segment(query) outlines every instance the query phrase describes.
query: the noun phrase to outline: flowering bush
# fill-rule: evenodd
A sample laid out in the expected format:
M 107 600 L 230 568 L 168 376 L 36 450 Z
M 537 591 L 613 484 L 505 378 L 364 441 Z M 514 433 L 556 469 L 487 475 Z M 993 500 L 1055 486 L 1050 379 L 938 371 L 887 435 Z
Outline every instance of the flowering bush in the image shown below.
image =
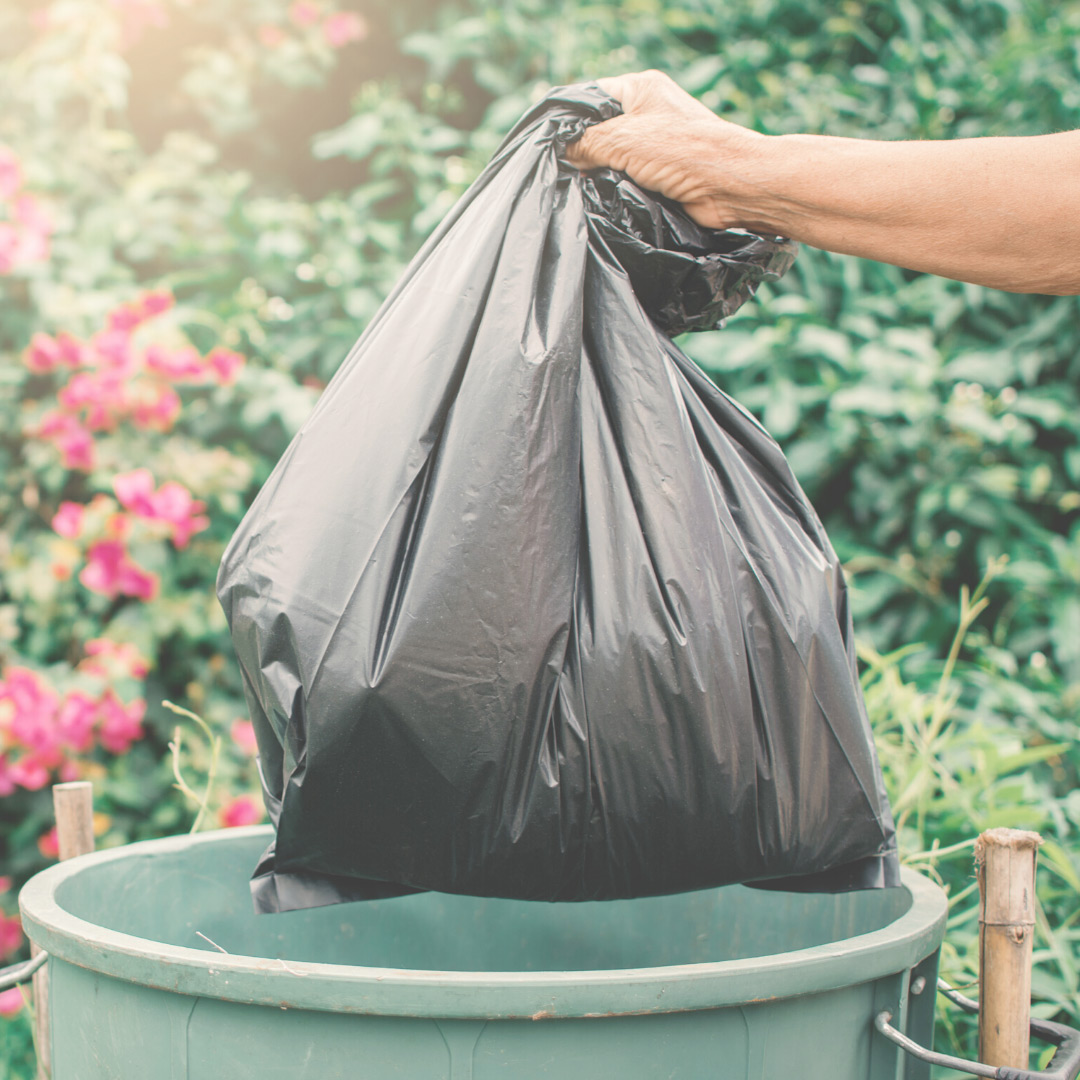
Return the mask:
M 62 696 L 39 676 L 26 668 L 8 667 L 0 684 L 0 724 L 4 748 L 0 756 L 0 797 L 12 794 L 18 786 L 35 791 L 53 780 L 70 781 L 80 777 L 79 761 L 87 757 L 96 746 L 112 754 L 124 754 L 143 734 L 142 721 L 146 702 L 140 698 L 124 704 L 107 680 L 99 677 L 105 668 L 95 660 L 106 652 L 117 656 L 125 649 L 103 638 L 87 643 L 88 658 L 75 671 L 87 675 L 93 670 L 104 687 L 94 694 L 82 689 L 71 689 Z M 148 670 L 144 660 L 138 657 L 126 668 L 128 677 Z
M 42 375 L 64 372 L 68 377 L 56 394 L 56 407 L 47 409 L 25 429 L 27 434 L 49 440 L 59 449 L 66 468 L 89 472 L 94 468 L 95 434 L 114 433 L 125 422 L 145 431 L 170 432 L 180 412 L 182 403 L 176 388 L 179 384 L 234 384 L 244 358 L 232 350 L 216 347 L 203 357 L 187 343 L 139 342 L 136 333 L 144 324 L 172 308 L 173 296 L 161 290 L 144 294 L 110 312 L 104 328 L 85 342 L 64 331 L 54 338 L 41 332 L 35 333 L 24 355 L 25 363 L 31 372 Z M 168 491 L 179 491 L 179 485 L 172 484 Z M 171 497 L 159 494 L 158 502 Z
M 48 590 L 39 576 L 33 598 L 78 608 L 85 591 L 112 603 L 99 617 L 101 628 L 120 626 L 120 634 L 62 641 L 68 653 L 82 646 L 83 658 L 53 665 L 49 674 L 15 663 L 0 669 L 0 798 L 18 789 L 39 790 L 52 781 L 77 779 L 112 755 L 124 755 L 144 734 L 145 698 L 132 693 L 145 682 L 153 666 L 122 627 L 132 602 L 146 604 L 169 599 L 162 594 L 162 567 L 169 568 L 168 546 L 182 552 L 210 525 L 206 503 L 177 478 L 159 481 L 149 467 L 119 468 L 136 447 L 150 453 L 163 469 L 203 462 L 212 466 L 212 475 L 231 477 L 240 487 L 250 476 L 248 468 L 222 448 L 208 452 L 185 447 L 174 438 L 184 388 L 234 387 L 245 361 L 238 352 L 218 346 L 200 354 L 168 318 L 176 304 L 170 291 L 145 291 L 107 311 L 102 328 L 85 338 L 64 329 L 54 335 L 35 331 L 22 355 L 36 391 L 22 402 L 25 451 L 33 455 L 36 445 L 55 455 L 61 500 L 47 517 L 53 535 L 16 548 L 30 575 L 44 561 L 56 586 Z M 47 502 L 35 506 L 41 519 Z
M 44 260 L 49 255 L 49 237 L 53 227 L 50 219 L 34 195 L 23 190 L 23 178 L 21 164 L 13 151 L 8 147 L 0 145 L 0 212 L 3 216 L 0 220 L 0 274 L 8 274 L 23 266 Z

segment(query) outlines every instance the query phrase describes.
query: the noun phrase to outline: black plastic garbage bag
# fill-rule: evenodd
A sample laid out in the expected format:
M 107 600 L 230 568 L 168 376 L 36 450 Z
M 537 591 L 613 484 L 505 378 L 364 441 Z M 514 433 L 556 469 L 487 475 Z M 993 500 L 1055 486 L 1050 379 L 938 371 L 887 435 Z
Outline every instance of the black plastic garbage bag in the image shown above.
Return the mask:
M 896 884 L 893 828 L 856 676 L 844 579 L 820 523 L 771 437 L 681 354 L 668 335 L 714 325 L 793 261 L 795 246 L 782 239 L 700 229 L 679 210 L 614 173 L 580 174 L 559 157 L 567 143 L 620 107 L 594 85 L 557 89 L 523 119 L 418 257 L 349 355 L 263 488 L 226 551 L 218 580 L 255 724 L 264 794 L 277 834 L 251 879 L 256 910 L 278 911 L 425 889 L 526 899 L 585 900 L 661 894 L 740 881 L 802 877 L 801 886 L 841 888 Z

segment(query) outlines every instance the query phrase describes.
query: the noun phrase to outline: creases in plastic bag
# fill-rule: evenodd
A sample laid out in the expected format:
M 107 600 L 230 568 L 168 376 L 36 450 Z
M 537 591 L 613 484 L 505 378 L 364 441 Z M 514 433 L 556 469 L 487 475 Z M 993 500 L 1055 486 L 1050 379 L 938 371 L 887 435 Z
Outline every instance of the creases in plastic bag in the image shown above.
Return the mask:
M 782 238 L 701 229 L 677 207 L 609 171 L 581 175 L 562 156 L 586 126 L 619 114 L 619 105 L 593 85 L 555 89 L 517 124 L 481 175 L 424 246 L 348 356 L 245 517 L 223 557 L 217 589 L 232 632 L 260 748 L 260 774 L 276 835 L 251 876 L 255 910 L 272 912 L 431 889 L 527 899 L 582 900 L 651 895 L 743 881 L 787 888 L 858 888 L 898 883 L 894 831 L 859 687 L 842 571 L 820 524 L 775 443 L 748 412 L 717 389 L 673 344 L 670 334 L 717 326 L 758 288 L 790 267 L 795 246 Z
M 652 193 L 646 193 L 625 175 L 600 169 L 588 176 L 583 186 L 590 219 L 629 276 L 639 301 L 656 324 L 669 335 L 717 328 L 754 293 L 763 281 L 777 280 L 791 267 L 798 246 L 785 238 L 760 236 L 735 230 L 718 231 L 701 228 L 676 205 Z

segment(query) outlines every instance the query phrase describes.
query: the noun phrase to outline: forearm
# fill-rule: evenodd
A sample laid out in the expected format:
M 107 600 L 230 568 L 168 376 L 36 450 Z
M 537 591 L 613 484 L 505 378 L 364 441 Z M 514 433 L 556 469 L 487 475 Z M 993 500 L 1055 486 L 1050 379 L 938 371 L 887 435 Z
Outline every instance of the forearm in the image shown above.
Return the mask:
M 1080 293 L 1080 132 L 1028 137 L 896 142 L 800 135 L 731 140 L 729 128 L 717 131 L 717 210 L 732 224 L 783 235 L 813 246 L 1011 291 L 1065 295 Z

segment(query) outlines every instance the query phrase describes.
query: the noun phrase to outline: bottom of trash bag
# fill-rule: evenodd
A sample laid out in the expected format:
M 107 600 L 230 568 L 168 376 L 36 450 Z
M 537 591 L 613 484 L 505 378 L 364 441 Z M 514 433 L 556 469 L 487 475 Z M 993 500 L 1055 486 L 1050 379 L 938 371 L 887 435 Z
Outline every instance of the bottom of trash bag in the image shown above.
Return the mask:
M 901 885 L 899 863 L 896 851 L 892 850 L 870 856 L 813 874 L 756 881 L 744 882 L 749 887 L 766 890 L 796 892 L 840 893 L 851 891 L 897 887 Z
M 250 887 L 255 914 L 267 914 L 306 909 L 356 901 L 382 899 L 425 891 L 396 883 L 323 874 L 308 871 L 280 872 L 273 869 L 275 844 L 271 843 L 257 865 L 250 881 Z
M 425 891 L 417 888 L 385 881 L 337 876 L 309 871 L 274 871 L 274 846 L 273 842 L 261 858 L 250 881 L 251 893 L 256 914 L 270 914 L 358 901 L 390 898 Z M 894 850 L 864 858 L 814 874 L 746 882 L 749 887 L 778 891 L 835 893 L 900 886 L 899 863 Z

